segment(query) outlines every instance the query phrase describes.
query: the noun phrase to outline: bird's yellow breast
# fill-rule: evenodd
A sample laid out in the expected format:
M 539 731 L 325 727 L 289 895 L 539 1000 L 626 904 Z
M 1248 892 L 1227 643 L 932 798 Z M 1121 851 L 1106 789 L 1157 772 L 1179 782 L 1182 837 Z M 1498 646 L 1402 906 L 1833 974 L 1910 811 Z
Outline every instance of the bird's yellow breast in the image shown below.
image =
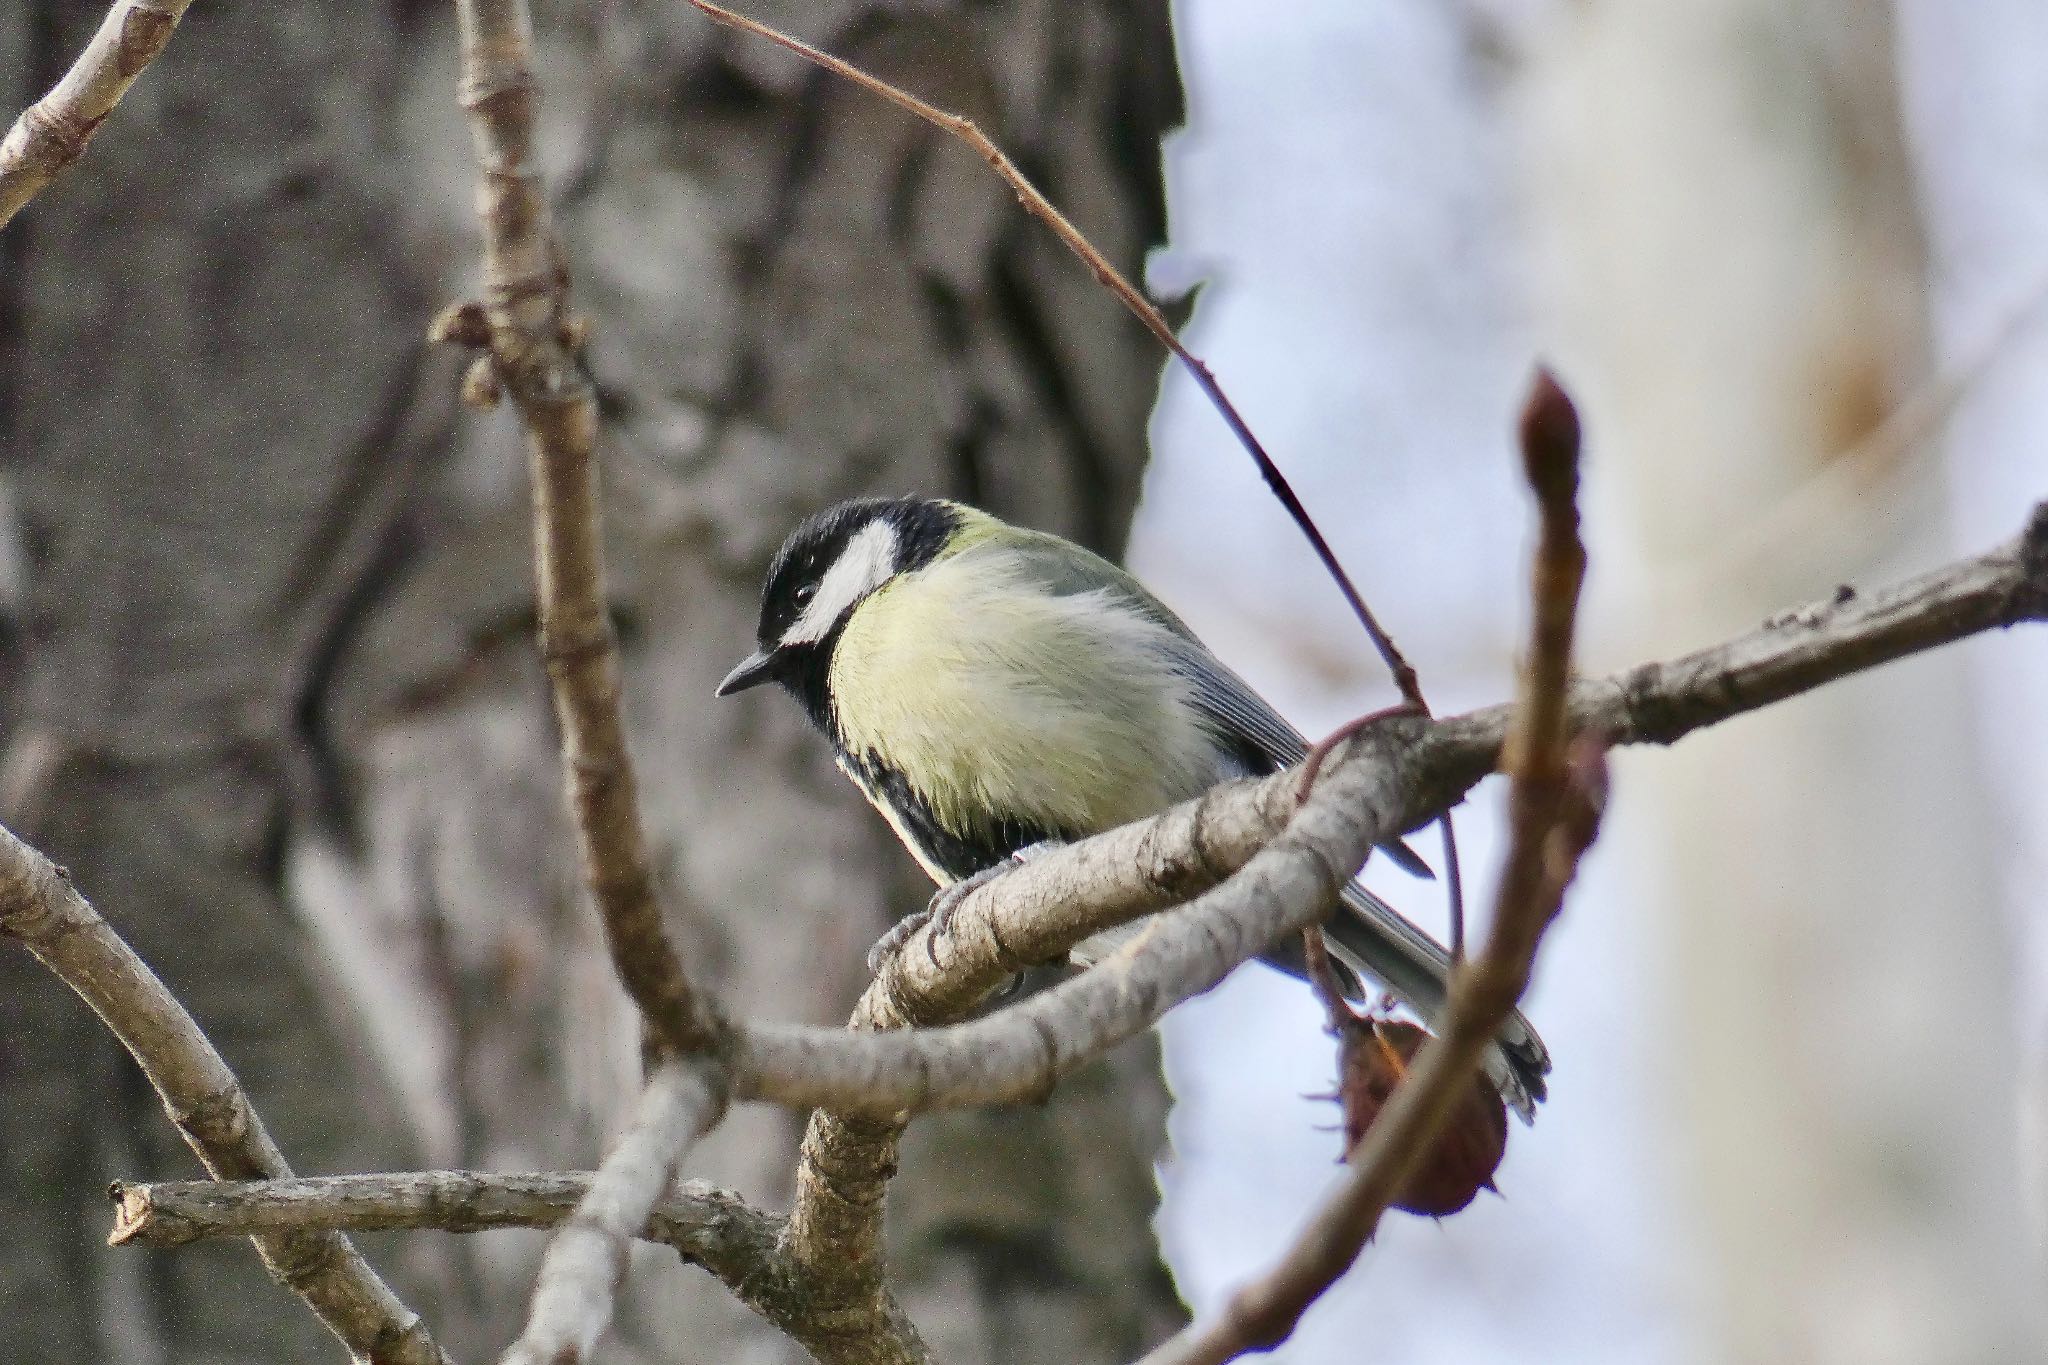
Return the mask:
M 1000 547 L 978 545 L 900 577 L 870 596 L 852 613 L 831 659 L 830 685 L 840 742 L 854 754 L 873 754 L 903 775 L 945 827 L 963 834 L 985 833 L 996 820 L 1018 821 L 1049 832 L 1077 837 L 1142 817 L 1200 792 L 1220 776 L 1214 743 L 1188 703 L 1188 686 L 1174 668 L 1167 629 L 1119 607 L 1106 592 L 1054 595 L 1035 584 Z

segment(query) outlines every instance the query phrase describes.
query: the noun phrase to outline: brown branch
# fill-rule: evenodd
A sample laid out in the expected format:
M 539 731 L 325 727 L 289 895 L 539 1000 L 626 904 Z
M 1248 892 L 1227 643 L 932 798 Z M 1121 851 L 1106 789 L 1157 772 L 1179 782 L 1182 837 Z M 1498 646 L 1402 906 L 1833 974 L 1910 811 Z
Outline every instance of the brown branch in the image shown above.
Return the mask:
M 683 1155 L 723 1114 L 725 1089 L 714 1061 L 702 1057 L 665 1062 L 650 1075 L 632 1124 L 615 1145 L 542 1258 L 526 1330 L 503 1357 L 504 1365 L 582 1365 L 611 1321 L 617 1289 L 626 1276 L 631 1241 L 647 1227 L 652 1212 L 673 1183 Z
M 463 1234 L 510 1228 L 555 1228 L 567 1221 L 593 1183 L 590 1171 L 515 1174 L 427 1171 L 232 1183 L 178 1182 L 115 1185 L 112 1195 L 118 1209 L 111 1244 L 172 1247 L 210 1238 L 292 1230 L 337 1229 L 350 1231 L 433 1230 Z M 819 1301 L 776 1250 L 783 1219 L 757 1210 L 732 1193 L 693 1180 L 673 1187 L 656 1203 L 638 1237 L 670 1247 L 717 1278 L 740 1300 L 828 1365 L 911 1365 L 926 1359 L 912 1329 L 892 1302 L 886 1331 L 863 1340 L 851 1337 L 819 1309 Z
M 209 1173 L 220 1179 L 289 1178 L 291 1170 L 232 1072 L 182 1004 L 72 885 L 65 871 L 0 827 L 0 934 L 15 938 L 88 1003 L 140 1065 L 175 1126 Z M 401 1365 L 448 1365 L 418 1316 L 401 1303 L 342 1232 L 282 1231 L 254 1234 L 256 1248 L 274 1279 L 296 1292 L 357 1358 Z
M 0 227 L 4 227 L 38 192 L 81 157 L 95 132 L 146 66 L 161 53 L 191 0 L 116 0 L 90 42 L 55 86 L 20 115 L 0 142 Z
M 1416 674 L 1354 585 L 1288 481 L 1218 383 L 1209 367 L 1186 347 L 1160 312 L 1020 170 L 1013 160 L 970 119 L 939 108 L 847 62 L 779 30 L 706 0 L 687 2 L 718 24 L 764 39 L 906 111 L 965 144 L 1006 183 L 1022 206 L 1047 226 L 1129 312 L 1180 361 L 1253 460 L 1263 480 L 1297 525 L 1381 655 L 1404 699 L 1423 705 Z
M 484 302 L 447 309 L 431 329 L 437 339 L 488 347 L 472 366 L 463 396 L 482 405 L 508 393 L 525 426 L 534 505 L 536 590 L 540 643 L 560 727 L 565 785 L 585 876 L 617 975 L 639 1010 L 656 1057 L 663 1058 L 641 1097 L 638 1115 L 543 1258 L 526 1330 L 505 1361 L 568 1365 L 585 1360 L 613 1314 L 616 1290 L 626 1274 L 628 1245 L 672 1180 L 684 1154 L 722 1115 L 726 1104 L 725 1023 L 709 998 L 694 989 L 666 932 L 638 808 L 637 787 L 623 725 L 621 664 L 605 586 L 596 448 L 598 420 L 594 389 L 579 360 L 584 328 L 567 313 L 568 274 L 533 157 L 539 87 L 533 72 L 533 26 L 525 0 L 456 0 L 461 44 L 460 104 L 467 113 L 481 173 L 477 204 L 483 230 Z
M 1521 426 L 1525 471 L 1539 507 L 1540 531 L 1532 577 L 1533 615 L 1530 650 L 1505 756 L 1510 777 L 1509 844 L 1487 943 L 1480 955 L 1456 971 L 1439 1038 L 1430 1042 L 1351 1155 L 1347 1175 L 1277 1266 L 1235 1295 L 1219 1320 L 1190 1326 L 1145 1357 L 1144 1365 L 1220 1365 L 1248 1351 L 1270 1349 L 1289 1337 L 1301 1316 L 1352 1264 L 1476 1076 L 1485 1050 L 1526 989 L 1541 939 L 1561 907 L 1563 893 L 1597 828 L 1604 783 L 1596 774 L 1602 749 L 1592 747 L 1588 773 L 1574 784 L 1566 766 L 1569 676 L 1575 617 L 1585 563 L 1576 506 L 1580 430 L 1570 403 L 1548 374 L 1540 371 Z
M 462 47 L 460 100 L 469 120 L 481 172 L 477 202 L 484 236 L 484 303 L 457 305 L 435 321 L 436 339 L 489 345 L 467 391 L 503 389 L 516 405 L 525 426 L 534 499 L 536 572 L 540 641 L 560 725 L 565 779 L 585 876 L 618 974 L 654 1034 L 678 1054 L 716 1050 L 724 1028 L 713 1005 L 693 988 L 665 931 L 638 810 L 637 789 L 622 722 L 619 650 L 608 609 L 598 509 L 595 395 L 576 354 L 581 330 L 567 314 L 567 275 L 533 158 L 538 86 L 532 72 L 532 28 L 525 0 L 457 0 Z

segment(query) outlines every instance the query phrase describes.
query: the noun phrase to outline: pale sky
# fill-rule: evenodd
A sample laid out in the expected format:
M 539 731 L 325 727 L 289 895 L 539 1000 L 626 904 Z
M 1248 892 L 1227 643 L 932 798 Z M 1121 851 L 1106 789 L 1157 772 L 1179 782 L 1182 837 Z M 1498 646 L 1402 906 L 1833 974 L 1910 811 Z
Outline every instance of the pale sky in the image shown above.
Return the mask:
M 1474 54 L 1462 28 L 1477 8 L 1385 0 L 1300 0 L 1282 9 L 1212 0 L 1176 4 L 1191 122 L 1168 147 L 1171 245 L 1153 264 L 1155 290 L 1209 281 L 1188 335 L 1265 440 L 1445 711 L 1508 696 L 1527 522 L 1508 437 L 1537 346 L 1515 190 L 1516 150 L 1500 70 Z M 1631 830 L 1622 757 L 1617 808 L 1547 953 L 1529 1010 L 1557 1057 L 1553 1096 L 1534 1128 L 1514 1131 L 1496 1198 L 1439 1225 L 1396 1214 L 1356 1268 L 1273 1358 L 1298 1365 L 1369 1358 L 1415 1365 L 1561 1359 L 1648 1365 L 1685 1360 L 1688 1315 L 1702 1311 L 1697 1274 L 1685 1263 L 1687 1213 L 1659 1156 L 1654 1097 L 1671 1083 L 1637 1024 L 1659 947 L 1654 915 L 1638 914 L 1657 877 Z M 1201 1311 L 1272 1260 L 1333 1172 L 1332 1110 L 1301 1097 L 1329 1088 L 1332 1053 L 1307 992 L 1256 967 L 1169 1018 L 1164 1030 L 1177 1107 L 1161 1225 L 1182 1289 Z M 1305 548 L 1194 388 L 1173 375 L 1165 386 L 1132 563 L 1221 653 L 1310 734 L 1391 700 L 1391 687 Z M 2048 49 L 2048 10 L 2024 0 L 1981 0 L 1974 8 L 1913 0 L 1903 17 L 1909 119 L 1925 173 L 1940 349 L 1961 355 L 2048 272 L 2048 87 L 2036 58 Z M 2013 533 L 2029 499 L 2048 495 L 2048 327 L 2033 327 L 1973 387 L 1957 426 L 1955 549 L 1976 550 Z M 2016 916 L 2047 882 L 2048 639 L 1973 644 L 1986 699 L 2004 715 L 2032 713 L 1985 755 L 2013 826 L 2011 878 Z M 1598 666 L 1633 658 L 1599 620 L 1625 537 L 1593 524 L 1587 647 Z M 1459 821 L 1475 904 L 1488 895 L 1497 793 L 1484 788 Z M 1424 923 L 1439 925 L 1438 892 L 1382 869 L 1374 884 Z M 2023 1036 L 2042 1038 L 2044 935 L 2033 931 Z

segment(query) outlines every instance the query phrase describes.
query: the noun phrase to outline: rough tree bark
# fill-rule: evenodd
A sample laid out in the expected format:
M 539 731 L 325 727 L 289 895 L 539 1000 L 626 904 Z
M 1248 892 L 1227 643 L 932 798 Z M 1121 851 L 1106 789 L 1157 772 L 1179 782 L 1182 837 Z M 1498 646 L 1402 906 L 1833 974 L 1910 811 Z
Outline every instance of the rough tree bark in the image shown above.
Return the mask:
M 64 858 L 209 1027 L 304 1171 L 410 1161 L 507 1167 L 586 1165 L 629 1092 L 637 1040 L 575 894 L 546 699 L 532 648 L 525 491 L 508 419 L 451 420 L 451 369 L 417 344 L 434 304 L 458 293 L 475 259 L 469 154 L 455 101 L 453 24 L 431 6 L 198 12 L 76 170 L 9 229 L 2 345 L 22 362 L 3 426 L 32 566 L 5 795 L 18 826 Z M 547 122 L 580 304 L 592 316 L 633 733 L 667 892 L 703 910 L 705 976 L 747 1011 L 822 1022 L 844 1017 L 868 941 L 927 893 L 910 864 L 776 698 L 713 703 L 710 687 L 749 639 L 758 576 L 777 539 L 808 509 L 862 490 L 946 491 L 1114 552 L 1132 513 L 1158 357 L 971 158 L 907 119 L 664 2 L 551 6 L 541 15 Z M 1148 1227 L 1163 1100 L 1150 1048 L 1138 1048 L 1034 1108 L 922 1124 L 907 1148 L 893 1225 L 907 1305 L 947 1360 L 1081 1361 L 1129 1357 L 1177 1314 Z M 185 1174 L 190 1166 L 73 1001 L 14 954 L 0 955 L 7 1103 L 0 1107 L 0 1303 L 25 1359 L 323 1359 L 317 1330 L 236 1245 L 153 1260 L 141 1297 L 91 1247 L 90 1205 L 108 1173 Z M 1161 232 L 1157 137 L 1180 112 L 1164 4 L 939 3 L 910 13 L 853 1 L 761 11 L 983 122 L 1128 270 Z M 404 1263 L 442 1292 L 413 1299 L 458 1354 L 497 1347 L 516 1330 L 537 1236 L 409 1243 Z M 617 1359 L 787 1360 L 792 1349 L 670 1259 L 653 1258 L 620 1329 Z M 691 1170 L 784 1203 L 797 1121 L 766 1110 L 735 1116 Z M 37 0 L 21 87 L 44 87 L 100 14 L 90 3 Z M 321 1025 L 317 962 L 363 1024 L 403 1101 L 336 1071 L 350 1034 Z M 124 1151 L 94 1145 L 118 1112 Z
M 643 783 L 670 894 L 693 901 L 718 932 L 693 948 L 724 992 L 747 1008 L 824 1022 L 844 1015 L 865 943 L 926 888 L 777 698 L 713 704 L 708 689 L 749 635 L 758 573 L 778 538 L 805 510 L 859 490 L 942 489 L 1115 549 L 1133 503 L 1156 361 L 1142 339 L 966 156 L 894 113 L 665 5 L 613 9 L 606 24 L 560 12 L 542 34 L 579 297 L 596 322 L 592 366 L 606 398 L 618 592 Z M 354 772 L 360 840 L 301 839 L 293 861 L 299 884 L 349 957 L 370 960 L 407 1033 L 390 1050 L 421 1063 L 409 1083 L 436 1159 L 499 1165 L 587 1163 L 631 1073 L 634 1038 L 567 886 L 550 735 L 526 632 L 524 502 L 506 431 L 476 422 L 457 447 L 420 556 L 341 662 L 334 733 Z M 1148 1230 L 1160 1102 L 1149 1055 L 1075 1085 L 1049 1110 L 969 1116 L 930 1125 L 907 1150 L 894 1228 L 907 1306 L 948 1359 L 1106 1359 L 1130 1352 L 1173 1313 Z M 847 4 L 799 30 L 976 118 L 1024 155 L 1127 268 L 1158 231 L 1156 135 L 1176 114 L 1163 9 L 958 6 L 902 17 Z M 786 1358 L 717 1290 L 674 1274 L 644 1276 L 620 1346 L 642 1357 Z M 436 60 L 413 73 L 402 140 L 446 152 L 419 177 L 413 232 L 461 269 L 473 248 L 448 67 Z M 783 1203 L 796 1127 L 787 1116 L 747 1113 L 693 1158 L 692 1170 Z M 530 1250 L 486 1249 L 458 1281 L 473 1322 L 502 1321 L 523 1290 Z M 446 32 L 428 27 L 421 48 L 452 53 Z
M 219 9 L 194 26 L 93 149 L 92 165 L 55 189 L 7 233 L 5 322 L 11 377 L 3 433 L 31 570 L 19 614 L 5 766 L 6 818 L 69 863 L 208 1028 L 262 1100 L 280 1141 L 306 1169 L 333 1170 L 409 1155 L 403 1127 L 364 1119 L 392 1111 L 361 1048 L 325 1019 L 316 959 L 280 896 L 281 849 L 293 808 L 313 792 L 314 751 L 298 721 L 356 581 L 348 539 L 376 484 L 406 467 L 420 448 L 403 421 L 418 371 L 417 316 L 427 302 L 393 252 L 386 170 L 361 113 L 399 74 L 393 31 L 334 6 Z M 135 1074 L 78 1006 L 12 951 L 0 955 L 4 1103 L 0 1111 L 0 1314 L 6 1359 L 236 1361 L 326 1357 L 334 1347 L 239 1246 L 120 1268 L 86 1216 L 115 1168 L 197 1170 Z M 42 0 L 27 6 L 8 84 L 43 90 L 103 17 L 103 5 Z

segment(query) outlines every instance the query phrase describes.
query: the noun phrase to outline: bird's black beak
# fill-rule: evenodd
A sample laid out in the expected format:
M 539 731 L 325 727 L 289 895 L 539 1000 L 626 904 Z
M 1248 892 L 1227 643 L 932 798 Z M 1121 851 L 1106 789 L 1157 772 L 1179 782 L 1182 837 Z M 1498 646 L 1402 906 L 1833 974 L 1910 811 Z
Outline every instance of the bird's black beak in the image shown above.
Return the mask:
M 722 698 L 758 685 L 771 679 L 777 668 L 778 660 L 775 654 L 758 650 L 751 654 L 729 673 L 717 687 L 715 695 Z

